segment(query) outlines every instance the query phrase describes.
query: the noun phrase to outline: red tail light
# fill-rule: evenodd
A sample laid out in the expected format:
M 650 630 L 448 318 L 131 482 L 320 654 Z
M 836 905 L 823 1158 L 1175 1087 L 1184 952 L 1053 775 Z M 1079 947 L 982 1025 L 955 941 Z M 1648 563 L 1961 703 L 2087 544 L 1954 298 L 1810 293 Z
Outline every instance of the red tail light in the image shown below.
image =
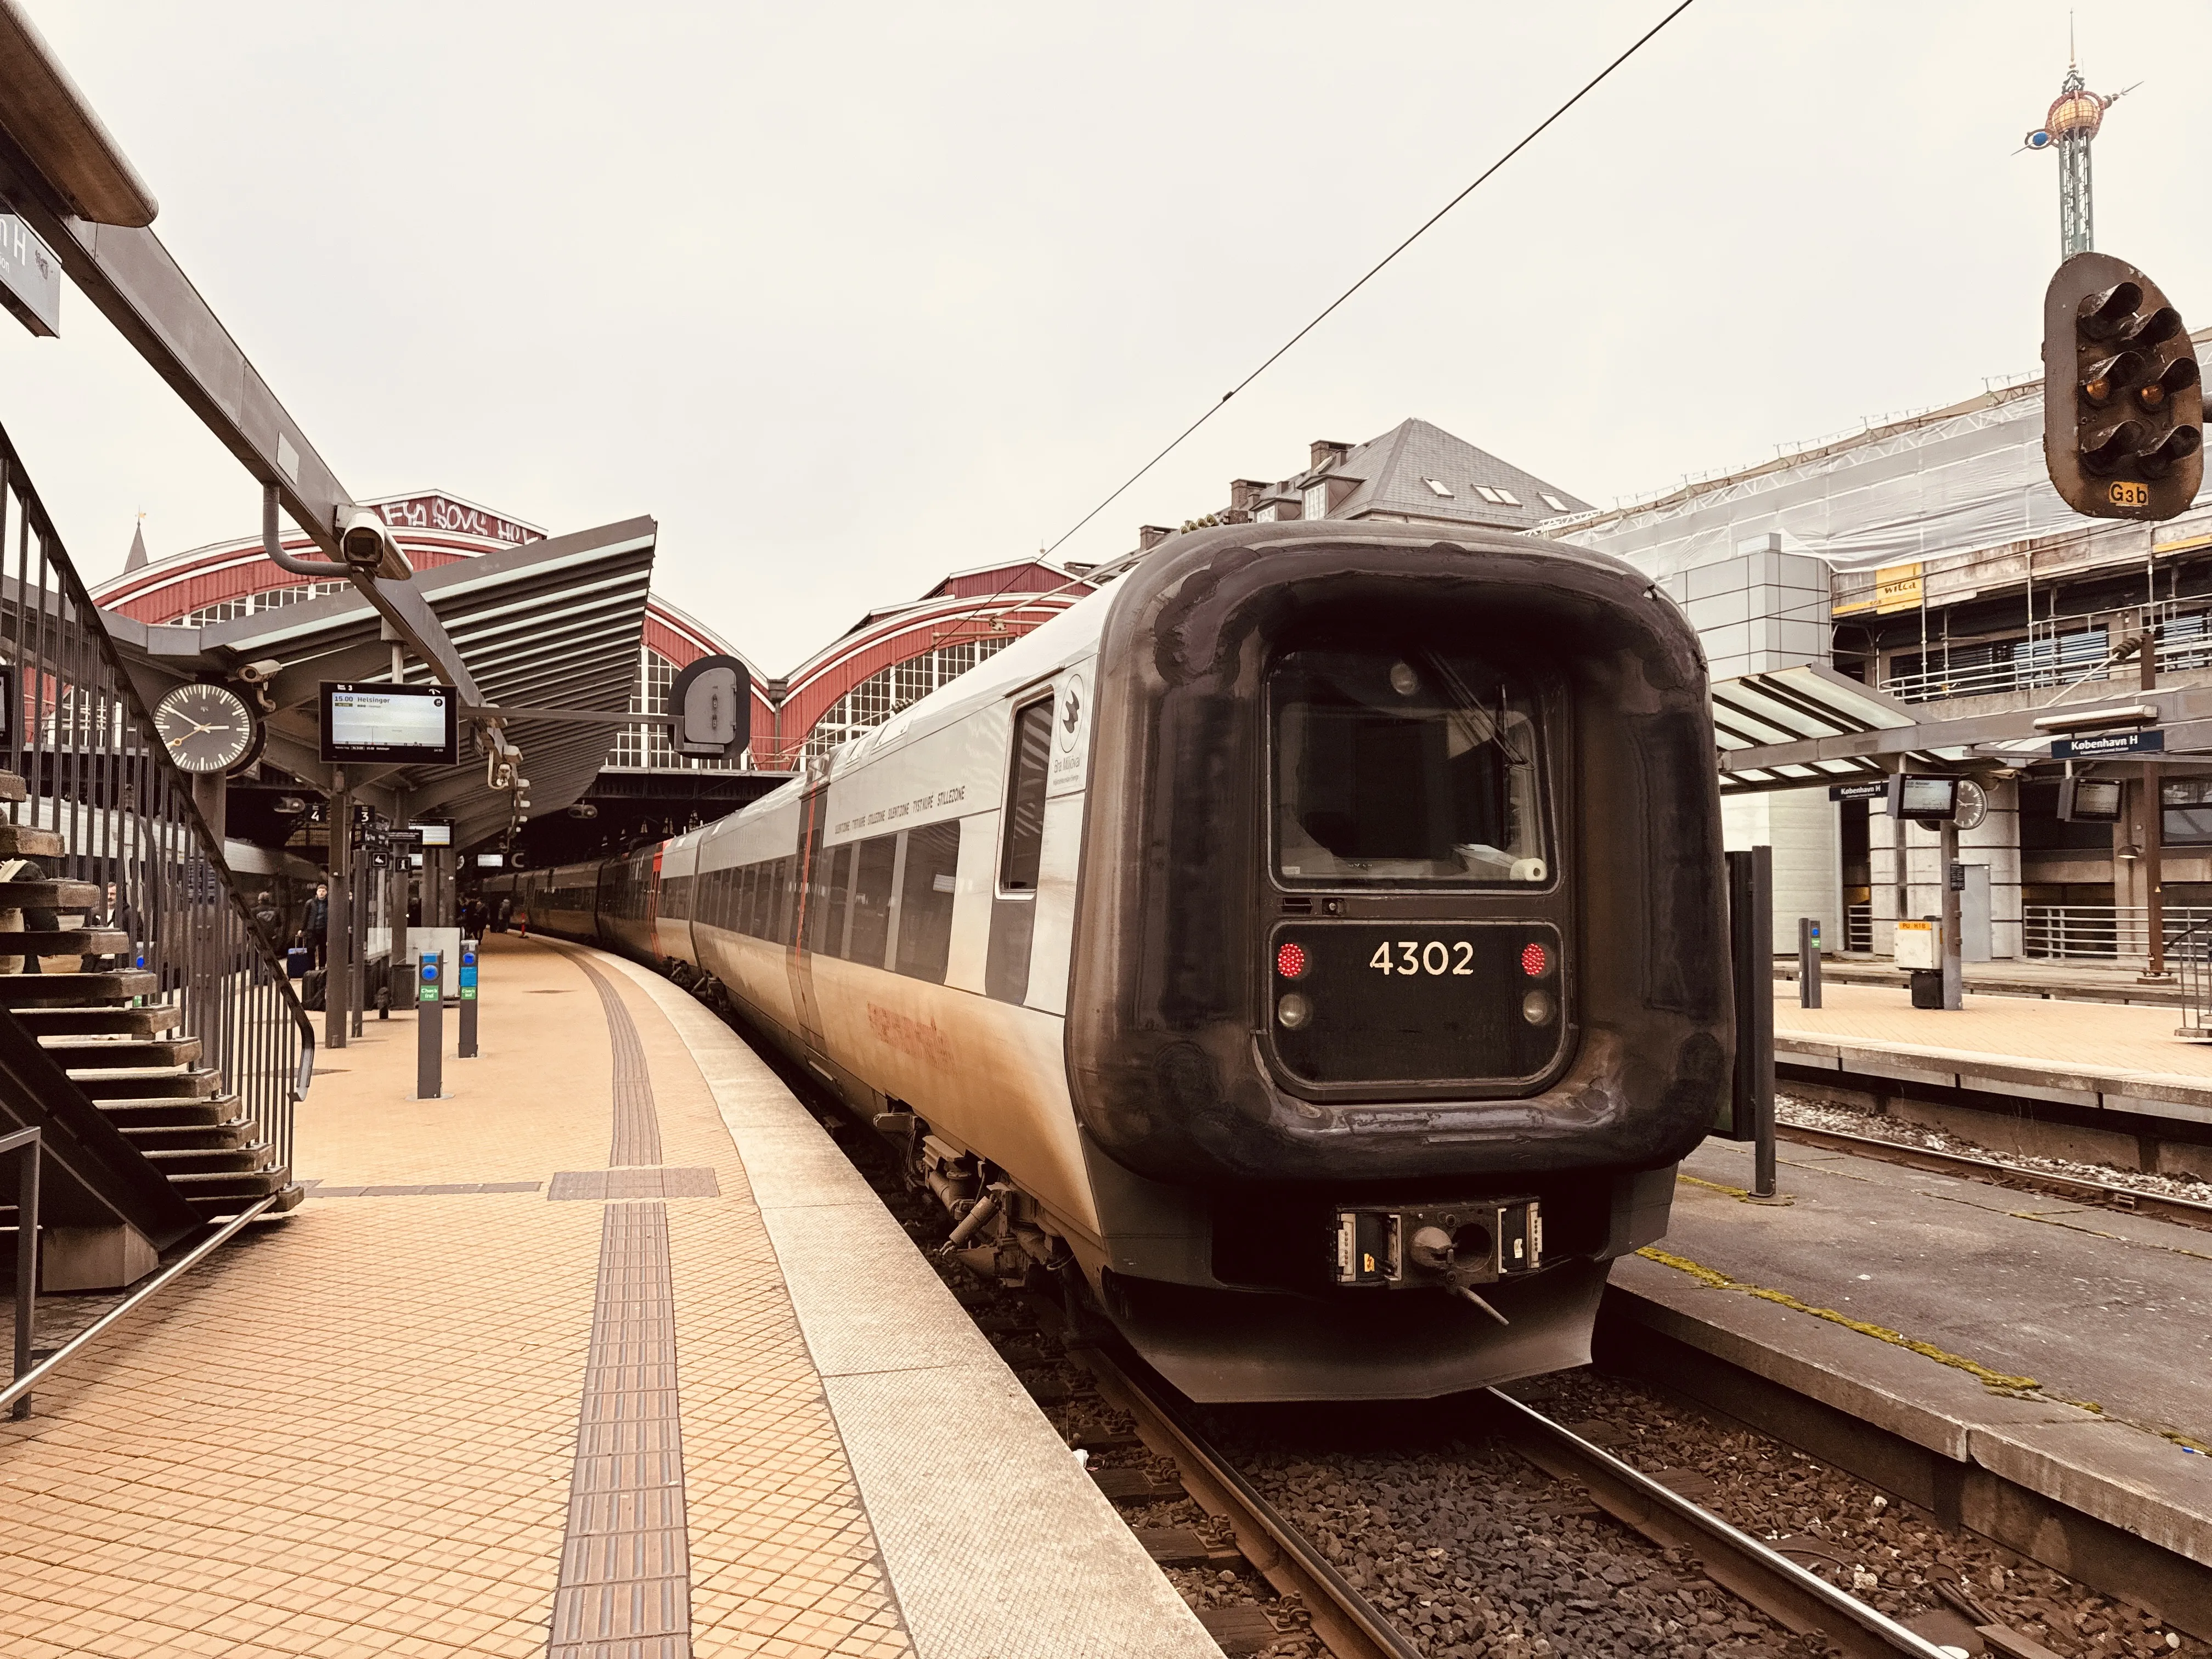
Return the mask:
M 1309 965 L 1308 954 L 1303 946 L 1294 942 L 1285 942 L 1279 947 L 1275 963 L 1277 974 L 1285 979 L 1296 980 L 1304 976 Z
M 1551 964 L 1548 954 L 1541 944 L 1532 941 L 1525 945 L 1521 954 L 1520 961 L 1524 975 L 1532 978 L 1542 977 L 1548 971 Z

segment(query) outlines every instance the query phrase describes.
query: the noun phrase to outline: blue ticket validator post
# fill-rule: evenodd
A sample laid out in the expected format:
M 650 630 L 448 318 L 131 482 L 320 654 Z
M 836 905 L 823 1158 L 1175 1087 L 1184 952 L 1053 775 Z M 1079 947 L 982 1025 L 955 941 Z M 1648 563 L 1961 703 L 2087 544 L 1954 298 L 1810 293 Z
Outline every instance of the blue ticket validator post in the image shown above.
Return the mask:
M 438 952 L 426 949 L 420 953 L 417 980 L 418 1057 L 416 1099 L 441 1099 L 442 996 L 442 964 Z
M 462 943 L 458 984 L 459 1013 L 457 1058 L 471 1058 L 477 1056 L 478 981 L 478 941 L 465 939 Z

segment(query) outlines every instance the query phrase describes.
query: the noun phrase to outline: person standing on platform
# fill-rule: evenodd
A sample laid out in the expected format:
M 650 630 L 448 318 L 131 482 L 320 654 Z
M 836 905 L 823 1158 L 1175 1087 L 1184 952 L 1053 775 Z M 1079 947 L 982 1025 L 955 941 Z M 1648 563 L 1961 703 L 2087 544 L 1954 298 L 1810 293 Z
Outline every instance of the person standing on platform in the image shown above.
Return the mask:
M 264 890 L 258 893 L 251 913 L 254 921 L 273 944 L 277 940 L 281 915 L 270 891 Z
M 326 883 L 317 883 L 313 896 L 305 906 L 301 933 L 311 952 L 313 968 L 321 969 L 326 965 L 328 921 L 328 887 Z

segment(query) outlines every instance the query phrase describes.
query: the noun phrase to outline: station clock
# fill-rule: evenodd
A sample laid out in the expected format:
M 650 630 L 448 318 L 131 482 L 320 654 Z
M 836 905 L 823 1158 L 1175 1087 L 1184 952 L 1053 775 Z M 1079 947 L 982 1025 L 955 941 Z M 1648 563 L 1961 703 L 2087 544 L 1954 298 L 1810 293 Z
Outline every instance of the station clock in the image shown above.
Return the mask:
M 179 769 L 196 775 L 233 773 L 251 762 L 258 752 L 264 738 L 260 721 L 249 704 L 234 691 L 221 684 L 194 683 L 176 687 L 162 697 L 154 709 L 155 727 Z

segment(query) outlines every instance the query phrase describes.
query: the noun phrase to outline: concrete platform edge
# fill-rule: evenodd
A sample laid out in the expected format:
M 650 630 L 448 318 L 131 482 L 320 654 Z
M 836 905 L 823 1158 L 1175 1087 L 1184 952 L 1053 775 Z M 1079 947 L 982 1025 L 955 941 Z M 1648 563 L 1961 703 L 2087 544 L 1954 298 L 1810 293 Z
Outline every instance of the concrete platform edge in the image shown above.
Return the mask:
M 1219 1659 L 1221 1652 L 994 1351 L 804 1106 L 735 1030 L 667 980 L 621 957 L 594 951 L 594 958 L 637 983 L 667 1017 L 696 1062 L 750 1176 L 810 1352 L 813 1356 L 918 1658 Z M 820 1191 L 785 1167 L 802 1147 L 804 1164 L 822 1173 Z
M 1731 1291 L 1708 1288 L 1659 1263 L 1632 1256 L 1616 1262 L 1606 1298 L 1606 1315 L 1680 1342 L 1954 1462 L 1980 1469 L 2051 1504 L 2100 1521 L 2206 1569 L 2212 1568 L 2212 1458 L 2196 1455 L 2155 1435 L 2063 1403 L 1992 1394 L 1966 1374 L 1795 1310 Z

